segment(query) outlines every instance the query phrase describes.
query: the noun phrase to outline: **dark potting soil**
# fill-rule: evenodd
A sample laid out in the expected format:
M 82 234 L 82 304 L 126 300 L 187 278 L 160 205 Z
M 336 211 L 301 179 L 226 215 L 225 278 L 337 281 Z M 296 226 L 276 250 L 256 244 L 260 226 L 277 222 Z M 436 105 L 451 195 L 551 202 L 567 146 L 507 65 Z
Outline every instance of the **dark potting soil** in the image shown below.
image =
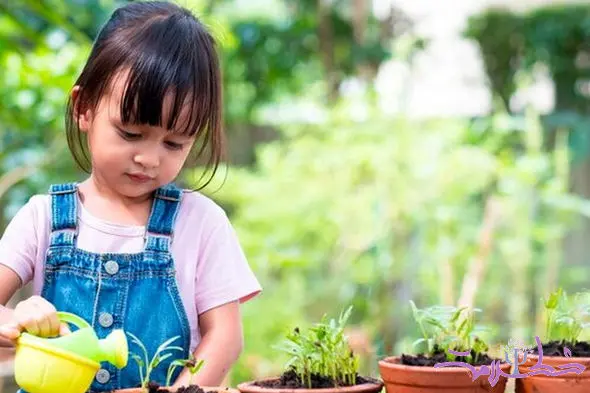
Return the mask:
M 190 385 L 188 386 L 182 386 L 176 390 L 176 393 L 219 393 L 216 391 L 204 391 L 200 386 L 196 385 Z M 148 393 L 171 393 L 168 389 L 160 387 L 159 383 L 154 382 L 150 382 L 148 385 Z M 219 391 L 220 393 L 223 391 Z
M 571 357 L 590 357 L 590 342 L 582 342 L 572 343 L 564 341 L 550 341 L 550 342 L 542 344 L 543 356 L 559 356 L 564 357 L 565 355 L 564 348 L 568 348 L 571 352 Z M 538 349 L 535 345 L 532 352 L 536 355 L 538 355 Z
M 435 364 L 440 363 L 447 362 L 446 353 L 442 350 L 435 350 L 434 355 L 432 356 L 426 356 L 422 354 L 416 355 L 410 355 L 402 354 L 400 361 L 404 365 L 434 367 Z M 479 354 L 476 362 L 468 362 L 467 357 L 461 356 L 457 356 L 454 361 L 468 363 L 474 366 L 489 365 L 495 360 L 501 360 L 499 359 L 494 359 L 485 354 Z M 476 354 L 472 349 L 471 354 L 472 359 Z
M 263 381 L 258 381 L 254 382 L 254 385 L 267 388 L 276 388 L 305 389 L 309 387 L 306 384 L 301 382 L 298 376 L 294 370 L 290 369 L 282 374 L 280 378 Z M 337 387 L 331 377 L 326 377 L 312 373 L 311 380 L 311 388 L 330 388 Z M 356 385 L 375 382 L 375 380 L 357 375 L 356 378 Z

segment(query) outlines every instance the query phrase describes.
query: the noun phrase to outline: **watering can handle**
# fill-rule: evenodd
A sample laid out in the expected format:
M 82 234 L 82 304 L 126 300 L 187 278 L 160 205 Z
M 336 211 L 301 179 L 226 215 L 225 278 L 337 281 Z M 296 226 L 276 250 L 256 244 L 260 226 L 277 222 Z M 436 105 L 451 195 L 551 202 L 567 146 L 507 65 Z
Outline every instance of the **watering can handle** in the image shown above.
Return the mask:
M 74 325 L 79 328 L 85 328 L 90 327 L 90 324 L 80 317 L 74 314 L 65 312 L 57 312 L 57 315 L 61 321 L 70 323 Z

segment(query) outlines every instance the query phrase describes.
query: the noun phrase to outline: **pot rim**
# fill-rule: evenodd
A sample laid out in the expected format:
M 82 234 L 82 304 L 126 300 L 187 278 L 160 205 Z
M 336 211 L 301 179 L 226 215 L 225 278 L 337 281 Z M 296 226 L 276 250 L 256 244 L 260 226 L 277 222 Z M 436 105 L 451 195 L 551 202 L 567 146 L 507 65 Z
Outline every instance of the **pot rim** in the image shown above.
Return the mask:
M 215 390 L 219 393 L 223 392 L 236 393 L 239 391 L 235 388 L 222 386 L 205 386 L 197 385 L 200 387 L 206 392 Z M 112 391 L 111 393 L 120 393 L 143 392 L 147 392 L 147 389 L 138 388 L 133 388 L 117 389 Z M 171 389 L 165 386 L 161 386 L 161 388 L 166 389 Z M 175 390 L 171 392 L 175 392 Z M 192 384 L 195 385 L 197 384 Z
M 432 366 L 419 366 L 405 365 L 395 361 L 399 361 L 401 358 L 401 356 L 389 356 L 382 359 L 378 362 L 379 366 L 383 368 L 393 368 L 408 371 L 413 373 L 432 374 L 433 372 L 440 373 L 455 374 L 460 373 L 471 372 L 470 370 L 464 367 L 447 367 L 435 368 Z M 505 369 L 509 369 L 513 366 L 509 363 L 502 362 L 500 365 L 500 368 Z M 472 366 L 476 369 L 478 369 L 485 365 L 481 365 L 479 366 Z
M 543 359 L 556 360 L 564 360 L 566 359 L 575 363 L 576 360 L 585 361 L 586 361 L 590 362 L 590 357 L 577 357 L 555 356 L 551 356 L 543 355 Z M 540 356 L 537 354 L 528 354 L 527 359 L 536 359 Z
M 251 393 L 268 393 L 272 392 L 291 393 L 320 393 L 335 392 L 358 393 L 378 392 L 383 388 L 384 384 L 381 380 L 375 378 L 363 376 L 363 378 L 370 380 L 371 382 L 350 386 L 322 388 L 314 388 L 310 389 L 306 388 L 273 388 L 254 385 L 254 383 L 275 380 L 279 378 L 278 376 L 243 382 L 237 385 L 237 389 L 242 392 L 247 391 Z

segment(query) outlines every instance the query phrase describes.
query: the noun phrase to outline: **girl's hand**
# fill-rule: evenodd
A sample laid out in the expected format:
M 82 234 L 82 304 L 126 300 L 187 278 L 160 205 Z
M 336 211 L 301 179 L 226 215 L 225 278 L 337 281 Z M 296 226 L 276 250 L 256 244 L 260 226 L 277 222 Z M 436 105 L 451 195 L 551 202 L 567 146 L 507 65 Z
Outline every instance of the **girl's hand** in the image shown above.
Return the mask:
M 55 307 L 49 302 L 43 298 L 38 296 L 33 296 L 17 304 L 15 308 L 10 322 L 0 326 L 0 336 L 10 340 L 15 340 L 20 336 L 21 332 L 26 331 L 34 335 L 42 337 L 53 337 L 59 335 L 64 335 L 70 332 L 68 326 L 64 323 L 60 323 Z

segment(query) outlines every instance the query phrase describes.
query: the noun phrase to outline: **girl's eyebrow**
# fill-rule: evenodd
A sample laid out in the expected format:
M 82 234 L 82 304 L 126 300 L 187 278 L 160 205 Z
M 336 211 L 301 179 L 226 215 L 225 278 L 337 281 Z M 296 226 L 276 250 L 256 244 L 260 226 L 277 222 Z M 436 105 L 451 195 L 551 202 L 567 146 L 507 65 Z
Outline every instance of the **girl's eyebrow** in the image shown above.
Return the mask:
M 166 138 L 172 138 L 177 141 L 187 142 L 191 140 L 192 138 L 192 137 L 187 135 L 174 133 L 168 133 L 168 135 L 166 135 Z

